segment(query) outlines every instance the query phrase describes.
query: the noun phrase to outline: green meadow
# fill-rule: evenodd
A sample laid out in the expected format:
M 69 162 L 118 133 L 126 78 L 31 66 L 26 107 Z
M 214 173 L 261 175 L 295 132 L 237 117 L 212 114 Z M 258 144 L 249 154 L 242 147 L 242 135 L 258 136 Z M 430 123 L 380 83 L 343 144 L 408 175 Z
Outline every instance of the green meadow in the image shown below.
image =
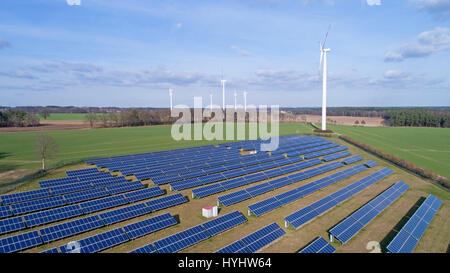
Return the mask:
M 51 113 L 47 118 L 46 120 L 84 120 L 86 114 L 84 113 Z M 38 115 L 41 120 L 44 120 L 44 118 L 40 115 Z

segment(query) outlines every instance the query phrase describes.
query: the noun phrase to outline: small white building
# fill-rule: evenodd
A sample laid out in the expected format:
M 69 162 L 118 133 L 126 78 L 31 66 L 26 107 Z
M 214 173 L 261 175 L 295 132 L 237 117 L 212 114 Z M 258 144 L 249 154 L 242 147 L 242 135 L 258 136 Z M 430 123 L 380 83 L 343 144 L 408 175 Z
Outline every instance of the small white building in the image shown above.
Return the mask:
M 218 214 L 218 207 L 216 206 L 206 206 L 208 207 L 203 207 L 202 211 L 202 215 L 207 218 L 214 217 L 216 217 Z

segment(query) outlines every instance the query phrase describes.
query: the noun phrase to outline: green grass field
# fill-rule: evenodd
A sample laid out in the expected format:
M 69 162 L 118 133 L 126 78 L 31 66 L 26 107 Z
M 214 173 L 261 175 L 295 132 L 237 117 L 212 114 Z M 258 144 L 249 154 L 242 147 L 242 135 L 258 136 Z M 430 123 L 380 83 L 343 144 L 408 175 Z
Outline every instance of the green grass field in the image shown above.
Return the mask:
M 44 132 L 54 138 L 58 146 L 59 151 L 56 157 L 49 161 L 50 164 L 65 162 L 66 163 L 74 162 L 89 158 L 100 157 L 157 151 L 181 148 L 202 145 L 216 144 L 225 141 L 176 141 L 171 138 L 171 126 L 151 126 L 147 127 L 113 128 L 103 129 L 75 130 L 51 131 Z M 5 171 L 17 169 L 38 169 L 41 163 L 35 154 L 35 139 L 39 132 L 20 132 L 16 133 L 0 133 L 0 173 Z M 280 134 L 310 133 L 312 128 L 307 125 L 290 123 L 288 124 L 280 124 Z
M 51 113 L 47 119 L 48 120 L 84 120 L 86 114 L 84 113 Z M 41 120 L 44 120 L 44 118 L 40 115 L 38 115 Z
M 437 173 L 446 177 L 450 177 L 450 129 L 444 128 L 427 128 L 405 127 L 361 127 L 332 125 L 328 125 L 328 128 L 338 133 L 342 134 L 383 151 L 402 158 L 419 166 Z

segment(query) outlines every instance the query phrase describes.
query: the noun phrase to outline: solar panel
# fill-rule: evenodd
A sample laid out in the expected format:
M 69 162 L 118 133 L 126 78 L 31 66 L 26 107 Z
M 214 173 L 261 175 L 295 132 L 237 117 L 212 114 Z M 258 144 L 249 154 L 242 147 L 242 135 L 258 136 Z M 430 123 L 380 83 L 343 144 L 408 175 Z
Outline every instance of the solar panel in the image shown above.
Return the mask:
M 219 184 L 212 184 L 214 185 L 210 185 L 195 189 L 192 190 L 192 193 L 194 197 L 199 198 L 205 197 L 217 193 L 225 191 L 226 189 Z
M 316 239 L 301 250 L 299 253 L 333 253 L 337 250 L 323 238 L 321 237 L 319 237 Z
M 81 203 L 80 202 L 80 206 L 85 213 L 89 213 L 106 209 L 115 207 L 126 204 L 129 202 L 121 195 L 114 195 L 116 196 L 112 196 L 94 200 Z
M 61 253 L 94 253 L 110 248 L 114 246 L 125 242 L 129 240 L 127 236 L 120 227 L 112 230 L 88 237 L 77 241 L 77 245 L 64 245 L 59 247 Z
M 115 176 L 111 177 L 106 177 L 90 180 L 90 183 L 95 187 L 105 187 L 111 185 L 120 183 L 124 183 L 128 182 L 125 177 L 121 176 Z
M 27 227 L 32 227 L 49 223 L 82 215 L 83 213 L 78 205 L 71 205 L 58 208 L 43 211 L 25 215 L 24 217 Z
M 338 224 L 330 230 L 330 234 L 331 234 L 343 243 L 347 242 L 382 211 L 393 202 L 410 187 L 403 182 L 399 181 L 381 194 L 372 200 L 345 219 Z
M 198 225 L 193 227 L 159 240 L 154 242 L 153 244 L 156 248 L 159 253 L 174 253 L 193 245 L 210 237 L 209 233 L 200 225 Z
M 34 200 L 25 202 L 12 204 L 11 207 L 14 215 L 18 215 L 31 212 L 42 210 L 55 207 L 61 206 L 66 204 L 66 202 L 63 198 L 62 196 L 52 196 L 54 197 L 49 197 L 47 198 Z
M 134 250 L 129 253 L 157 253 L 157 251 L 155 247 L 151 244 L 149 244 L 147 245 L 142 247 Z
M 87 181 L 83 181 L 85 182 L 80 182 L 71 184 L 63 185 L 59 186 L 51 187 L 50 188 L 53 194 L 54 195 L 58 195 L 75 192 L 86 190 L 94 187 Z
M 133 182 L 128 182 L 116 184 L 112 185 L 107 187 L 107 191 L 111 194 L 116 194 L 141 189 L 145 187 L 140 181 L 131 181 Z
M 308 206 L 285 217 L 285 222 L 286 228 L 290 223 L 296 229 L 318 216 L 354 195 L 371 185 L 386 177 L 392 173 L 392 169 L 384 168 L 369 175 L 341 189 L 336 192 L 317 201 Z
M 355 155 L 357 156 L 350 157 L 342 160 L 343 163 L 347 165 L 348 165 L 355 162 L 359 161 L 363 159 L 362 156 L 358 155 Z
M 149 208 L 143 203 L 139 203 L 139 204 L 132 205 L 121 208 L 103 213 L 99 214 L 100 217 L 105 225 L 108 225 L 130 219 L 147 214 L 151 212 Z
M 75 176 L 83 174 L 90 174 L 97 173 L 100 171 L 96 168 L 86 168 L 88 169 L 83 169 L 68 171 L 66 171 L 66 174 L 69 176 Z
M 0 220 L 0 234 L 3 234 L 24 229 L 26 228 L 25 224 L 22 219 L 22 217 L 12 217 L 14 218 L 3 219 L 5 220 Z
M 40 229 L 40 233 L 45 244 L 46 243 L 68 237 L 85 232 L 99 228 L 104 226 L 104 225 L 98 215 L 95 215 L 59 224 Z
M 50 196 L 52 195 L 48 189 L 37 189 L 39 190 L 35 190 L 17 193 L 2 195 L 0 197 L 3 204 L 10 204 L 38 199 Z
M 213 236 L 218 234 L 226 230 L 230 229 L 247 221 L 247 220 L 239 211 L 236 211 L 232 212 L 217 218 L 204 223 L 202 225 L 209 233 L 209 234 Z
M 152 212 L 156 211 L 170 207 L 184 203 L 188 202 L 187 198 L 180 193 L 176 193 L 178 194 L 175 194 L 159 198 L 149 201 L 146 204 L 150 209 Z
M 105 188 L 98 188 L 96 189 L 89 190 L 68 194 L 64 195 L 65 200 L 70 204 L 77 203 L 84 201 L 86 201 L 99 198 L 104 197 L 109 195 Z
M 9 206 L 0 206 L 0 219 L 3 218 L 9 217 L 12 216 L 12 212 Z
M 153 197 L 164 195 L 166 193 L 161 188 L 157 187 L 150 187 L 152 188 L 141 189 L 143 190 L 138 190 L 130 192 L 124 194 L 125 198 L 130 202 L 135 202 L 143 200 L 152 198 Z
M 322 157 L 322 159 L 326 162 L 341 158 L 346 157 L 351 155 L 352 154 L 348 151 L 343 151 L 345 152 L 341 152 L 325 156 Z
M 53 248 L 46 250 L 39 253 L 55 254 L 59 253 L 58 248 Z
M 240 191 L 235 192 L 221 196 L 218 197 L 218 202 L 223 205 L 225 206 L 229 206 L 236 203 L 240 202 L 244 200 L 252 198 L 252 197 L 248 192 L 244 190 L 240 190 Z
M 24 233 L 8 237 L 2 238 L 0 240 L 0 253 L 10 253 L 20 251 L 29 248 L 37 246 L 42 244 L 42 240 L 37 231 L 32 231 L 30 232 Z
M 123 227 L 125 231 L 129 238 L 133 239 L 149 234 L 168 227 L 177 224 L 176 219 L 168 213 L 166 213 L 161 215 L 153 217 L 131 224 L 127 225 Z
M 236 241 L 228 245 L 223 248 L 216 251 L 215 253 L 251 253 L 249 249 L 245 246 L 243 242 L 239 240 L 240 241 Z
M 370 160 L 366 162 L 363 164 L 370 168 L 373 167 L 377 166 L 377 162 L 373 160 Z
M 51 187 L 64 185 L 74 183 L 80 182 L 79 181 L 77 177 L 64 177 L 66 178 L 61 178 L 48 180 L 40 181 L 38 182 L 41 188 L 46 188 Z
M 346 150 L 349 148 L 345 146 L 340 146 L 335 148 L 323 150 L 311 153 L 305 154 L 304 153 L 304 158 L 307 159 L 309 159 L 317 157 L 334 153 L 341 151 Z
M 442 201 L 431 194 L 426 198 L 426 199 L 419 207 L 404 226 L 402 228 L 388 245 L 387 250 L 392 253 L 411 253 L 414 249 L 420 239 L 437 211 L 441 207 Z

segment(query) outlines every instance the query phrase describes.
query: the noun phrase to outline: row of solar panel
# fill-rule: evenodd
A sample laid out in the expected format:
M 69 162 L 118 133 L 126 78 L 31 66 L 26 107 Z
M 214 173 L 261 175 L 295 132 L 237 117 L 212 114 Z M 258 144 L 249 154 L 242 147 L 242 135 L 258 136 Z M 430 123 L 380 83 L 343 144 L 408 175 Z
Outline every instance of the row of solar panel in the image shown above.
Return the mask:
M 135 253 L 152 253 L 156 252 L 163 253 L 174 253 L 193 245 L 239 225 L 247 221 L 247 220 L 238 210 L 225 215 L 193 227 L 159 240 L 130 252 Z
M 285 174 L 303 169 L 309 167 L 317 165 L 323 163 L 318 159 L 314 159 L 279 168 L 247 176 L 245 176 L 235 179 L 195 189 L 192 190 L 193 197 L 202 198 L 210 195 L 229 190 L 235 188 L 264 180 Z M 273 183 L 273 181 L 269 183 Z
M 264 214 L 303 197 L 342 180 L 364 171 L 368 168 L 363 165 L 357 165 L 341 171 L 334 173 L 318 180 L 309 183 L 272 197 L 266 199 L 248 206 L 249 213 L 252 213 L 257 216 Z M 291 180 L 291 184 L 298 181 Z
M 337 143 L 332 143 L 330 144 L 322 145 L 314 147 L 307 148 L 293 151 L 285 153 L 288 157 L 293 157 L 302 155 L 318 151 L 323 150 L 334 148 L 339 146 L 339 144 Z
M 307 223 L 316 217 L 324 213 L 339 204 L 371 185 L 377 182 L 391 174 L 392 170 L 384 168 L 369 175 L 341 189 L 332 194 L 325 197 L 285 217 L 285 223 L 286 227 L 290 224 L 296 229 Z
M 414 249 L 434 217 L 435 214 L 442 204 L 442 201 L 431 194 L 430 194 L 414 213 L 407 222 L 396 235 L 386 248 L 389 252 L 394 253 L 411 253 Z
M 80 176 L 73 176 L 62 178 L 53 179 L 41 181 L 39 181 L 39 184 L 41 188 L 46 188 L 65 185 L 75 183 L 86 181 L 90 181 L 99 179 L 112 177 L 111 173 L 107 172 L 97 172 L 99 173 Z
M 293 183 L 307 179 L 329 171 L 334 170 L 343 166 L 343 164 L 339 162 L 334 162 L 329 164 L 317 167 L 301 172 L 287 176 L 287 178 L 281 178 L 278 180 L 268 182 L 251 187 L 235 192 L 218 197 L 218 203 L 225 206 L 229 206 L 243 201 L 284 186 L 288 184 Z
M 304 159 L 308 159 L 315 158 L 321 156 L 330 154 L 335 153 L 346 150 L 349 148 L 345 146 L 340 146 L 335 148 L 324 150 L 323 150 L 311 153 L 305 154 L 303 155 Z
M 297 253 L 333 253 L 337 250 L 323 238 L 319 237 L 316 239 L 301 250 Z
M 245 175 L 263 171 L 287 165 L 298 162 L 303 160 L 300 158 L 293 158 L 291 159 L 285 158 L 279 160 L 266 162 L 256 165 L 249 166 L 228 171 L 211 175 L 196 178 L 177 182 L 171 183 L 170 186 L 172 190 L 181 190 L 218 182 L 223 180 L 230 179 Z M 244 176 L 248 181 L 249 176 Z M 257 176 L 261 174 L 259 174 L 253 174 Z
M 43 242 L 46 243 L 89 231 L 103 226 L 112 224 L 147 214 L 167 207 L 177 205 L 188 201 L 181 193 L 169 196 L 152 200 L 148 202 L 128 206 L 96 215 L 83 218 L 44 228 L 39 231 Z M 0 240 L 0 252 L 12 252 L 25 249 L 28 244 L 33 242 L 27 242 L 21 243 L 20 241 L 28 237 L 21 234 L 1 239 Z M 124 227 L 125 231 L 130 232 L 129 238 L 137 238 L 139 234 L 145 235 L 142 232 L 146 232 L 148 224 L 155 222 L 152 220 L 145 220 Z
M 16 231 L 40 225 L 47 224 L 71 218 L 114 207 L 163 195 L 164 191 L 157 187 L 154 187 L 127 193 L 123 195 L 116 195 L 82 203 L 78 205 L 70 205 L 29 214 L 26 215 L 22 218 L 21 216 L 0 220 L 0 234 Z M 168 196 L 152 200 L 146 203 L 152 211 L 156 211 L 171 206 L 186 202 L 188 201 L 183 195 L 171 195 Z
M 406 191 L 410 187 L 402 181 L 399 181 L 362 207 L 346 218 L 330 230 L 330 234 L 336 238 L 343 243 L 347 242 L 369 223 L 372 220 Z
M 298 150 L 301 150 L 309 148 L 332 144 L 332 142 L 327 140 L 322 139 L 318 139 L 310 142 L 307 142 L 301 145 L 296 145 L 285 147 L 278 147 L 278 149 L 270 152 L 273 155 L 287 153 Z
M 287 233 L 279 226 L 276 223 L 272 223 L 246 236 L 241 239 L 230 244 L 221 249 L 217 250 L 216 253 L 255 253 L 266 247 L 274 242 L 279 239 Z

